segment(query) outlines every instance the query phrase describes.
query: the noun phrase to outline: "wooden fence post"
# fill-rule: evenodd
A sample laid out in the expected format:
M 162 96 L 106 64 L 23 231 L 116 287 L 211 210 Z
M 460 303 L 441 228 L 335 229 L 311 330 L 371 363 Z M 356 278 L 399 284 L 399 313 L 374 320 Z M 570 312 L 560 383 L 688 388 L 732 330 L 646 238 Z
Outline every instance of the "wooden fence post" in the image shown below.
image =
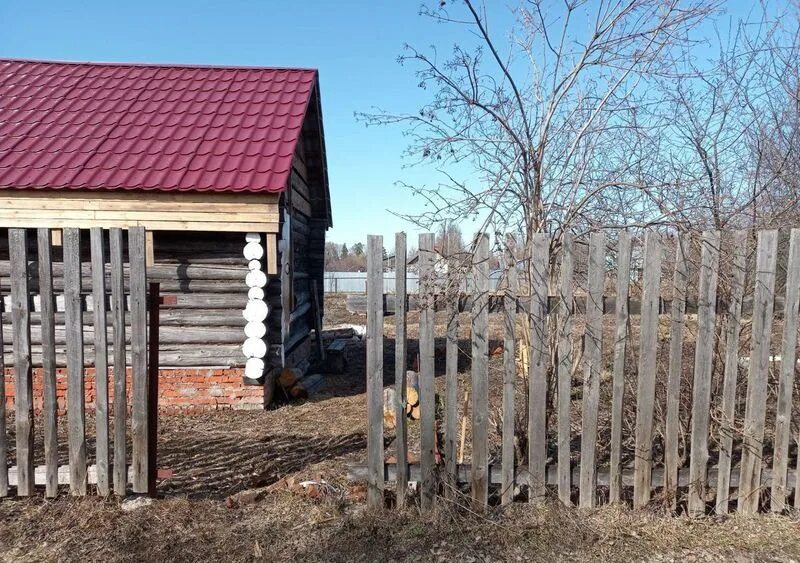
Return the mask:
M 800 229 L 791 229 L 789 257 L 786 270 L 787 272 L 780 370 L 776 412 L 771 499 L 771 511 L 782 512 L 786 507 L 786 498 L 788 494 L 787 481 L 789 446 L 791 430 L 792 398 L 796 365 L 796 351 L 798 336 L 798 308 L 800 301 Z
M 663 249 L 659 234 L 654 231 L 648 231 L 645 236 L 644 273 L 642 302 L 641 307 L 641 331 L 639 353 L 637 392 L 637 410 L 635 434 L 634 489 L 633 506 L 637 509 L 645 507 L 649 501 L 650 497 L 652 466 L 652 436 L 654 409 L 656 366 L 658 343 L 658 323 L 661 269 Z
M 395 241 L 395 369 L 396 431 L 396 452 L 397 468 L 396 487 L 397 507 L 402 509 L 405 505 L 408 488 L 408 447 L 406 414 L 407 392 L 406 388 L 407 352 L 407 318 L 406 314 L 407 298 L 406 282 L 407 262 L 407 249 L 406 234 L 402 232 L 396 234 Z
M 617 257 L 614 352 L 612 374 L 611 436 L 610 467 L 610 502 L 615 503 L 620 501 L 622 488 L 621 459 L 623 412 L 623 406 L 625 383 L 625 362 L 629 313 L 628 297 L 630 281 L 631 247 L 631 235 L 627 232 L 620 232 L 618 236 Z
M 505 324 L 503 354 L 504 369 L 502 403 L 502 440 L 501 463 L 501 504 L 507 504 L 513 501 L 515 486 L 515 451 L 514 442 L 516 363 L 515 359 L 518 280 L 517 264 L 512 248 L 514 238 L 509 238 L 506 242 L 505 259 L 505 273 L 507 281 L 507 286 L 504 297 L 504 318 Z
M 65 323 L 67 350 L 68 405 L 67 414 L 69 431 L 70 473 L 70 490 L 73 495 L 85 495 L 87 491 L 87 460 L 85 426 L 85 392 L 83 324 L 81 292 L 82 288 L 81 271 L 81 243 L 80 230 L 76 228 L 64 228 L 63 234 Z
M 708 231 L 703 233 L 701 243 L 702 247 L 699 289 L 697 332 L 696 340 L 692 402 L 691 443 L 688 508 L 690 516 L 702 516 L 705 512 L 705 500 L 708 454 L 709 417 L 713 363 L 713 351 L 715 332 L 720 235 L 718 231 Z
M 446 484 L 445 493 L 448 498 L 454 499 L 458 481 L 458 469 L 457 450 L 459 438 L 458 433 L 458 360 L 459 354 L 458 343 L 459 309 L 458 305 L 460 289 L 460 281 L 456 272 L 456 262 L 450 257 L 448 272 L 448 286 L 446 292 L 446 301 L 447 319 L 445 359 L 446 363 L 445 416 L 445 462 Z
M 763 443 L 770 347 L 772 329 L 777 249 L 777 230 L 758 232 L 755 290 L 753 301 L 752 326 L 752 340 L 748 378 L 746 407 L 744 424 L 743 449 L 739 483 L 738 502 L 738 510 L 743 513 L 750 514 L 757 512 L 760 501 Z
M 124 274 L 123 247 L 124 243 L 123 230 L 119 228 L 112 228 L 109 233 L 110 245 L 110 263 L 113 323 L 114 361 L 114 399 L 113 403 L 114 415 L 114 464 L 113 473 L 115 493 L 119 496 L 126 496 L 128 475 L 127 462 L 126 428 L 127 408 L 127 390 L 126 373 L 127 369 L 126 344 Z
M 15 409 L 16 431 L 17 487 L 18 496 L 29 496 L 34 494 L 35 475 L 34 470 L 34 432 L 33 397 L 30 336 L 29 281 L 27 243 L 27 230 L 14 228 L 9 230 L 9 248 L 11 267 L 11 285 L 13 344 L 15 375 Z
M 5 364 L 4 355 L 0 353 L 0 497 L 5 497 L 9 495 L 8 455 L 6 411 Z M 0 315 L 0 350 L 5 350 L 5 344 L 2 332 L 3 328 L 2 315 Z
M 148 415 L 148 496 L 156 497 L 157 475 L 157 444 L 159 369 L 159 353 L 160 341 L 159 337 L 160 319 L 160 283 L 150 283 L 148 293 L 149 318 L 148 329 L 148 403 L 147 407 Z M 319 330 L 316 337 L 321 341 L 321 335 Z
M 542 501 L 546 492 L 547 426 L 547 409 L 548 327 L 549 289 L 548 291 L 550 237 L 545 233 L 536 233 L 533 237 L 531 252 L 530 279 L 531 292 L 530 313 L 530 351 L 528 413 L 528 458 L 529 480 L 529 502 Z
M 719 455 L 717 481 L 717 493 L 715 510 L 717 514 L 728 514 L 730 496 L 730 480 L 733 443 L 734 424 L 736 409 L 736 388 L 738 379 L 742 304 L 745 286 L 746 264 L 748 245 L 748 231 L 741 230 L 734 232 L 732 269 L 730 279 L 730 306 L 727 313 L 726 342 L 722 404 L 719 445 Z
M 46 476 L 45 480 L 46 488 L 45 495 L 51 499 L 58 495 L 58 450 L 56 360 L 55 327 L 55 302 L 53 290 L 52 261 L 52 237 L 50 229 L 42 228 L 37 231 L 38 262 L 39 266 L 39 284 L 41 319 L 43 387 L 43 417 Z
M 488 464 L 488 294 L 489 289 L 488 270 L 489 249 L 487 234 L 479 234 L 476 239 L 472 270 L 474 289 L 472 317 L 472 440 L 471 489 L 473 503 L 478 510 L 484 510 L 488 502 L 489 469 Z
M 681 433 L 680 408 L 680 388 L 683 364 L 683 340 L 685 323 L 686 294 L 688 282 L 688 256 L 690 240 L 687 235 L 678 235 L 676 242 L 676 252 L 672 286 L 673 290 L 671 306 L 669 360 L 666 399 L 666 414 L 664 452 L 664 490 L 673 511 L 677 506 L 678 480 L 679 461 L 678 454 L 679 437 Z
M 589 508 L 594 506 L 596 493 L 596 450 L 602 364 L 603 294 L 605 278 L 605 235 L 601 232 L 592 232 L 590 236 L 586 309 L 586 325 L 584 343 L 584 371 L 581 446 L 580 485 L 580 506 Z
M 103 243 L 103 230 L 97 227 L 91 229 L 90 233 L 93 306 L 95 361 L 96 419 L 96 453 L 97 487 L 99 494 L 105 496 L 110 493 L 109 472 L 110 463 L 109 452 L 110 443 L 109 439 L 108 386 L 108 363 L 107 318 L 105 275 L 105 257 Z
M 367 298 L 368 302 L 367 325 L 367 406 L 368 428 L 367 436 L 368 476 L 368 505 L 373 508 L 382 508 L 384 487 L 383 400 L 382 396 L 383 378 L 383 280 L 382 265 L 383 237 L 370 235 L 368 239 L 367 250 Z
M 421 508 L 424 510 L 432 507 L 436 488 L 436 473 L 435 446 L 436 436 L 435 419 L 436 415 L 434 369 L 434 312 L 436 287 L 434 265 L 434 234 L 419 234 L 420 311 L 419 330 L 419 352 L 420 356 L 419 395 L 421 418 L 420 424 Z
M 564 233 L 562 240 L 562 248 L 560 290 L 558 309 L 558 321 L 559 325 L 558 344 L 557 392 L 558 398 L 558 465 L 557 469 L 559 499 L 566 505 L 571 505 L 571 435 L 570 431 L 571 419 L 571 395 L 573 364 L 572 322 L 573 308 L 573 242 L 571 233 Z
M 130 288 L 131 310 L 131 345 L 132 391 L 131 427 L 132 441 L 132 470 L 133 492 L 143 494 L 148 493 L 148 470 L 150 466 L 148 441 L 150 433 L 149 428 L 148 405 L 149 376 L 147 368 L 147 293 L 146 270 L 146 239 L 144 227 L 133 227 L 128 230 L 129 238 Z

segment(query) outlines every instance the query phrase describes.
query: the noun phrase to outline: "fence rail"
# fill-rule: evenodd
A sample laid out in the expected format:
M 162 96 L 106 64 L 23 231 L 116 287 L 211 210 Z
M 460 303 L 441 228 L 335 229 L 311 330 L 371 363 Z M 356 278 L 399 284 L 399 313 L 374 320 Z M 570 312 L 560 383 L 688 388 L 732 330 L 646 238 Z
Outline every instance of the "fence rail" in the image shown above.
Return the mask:
M 648 230 L 641 239 L 626 233 L 593 232 L 585 237 L 534 235 L 524 255 L 511 239 L 505 249 L 503 274 L 497 286 L 489 285 L 489 237 L 478 236 L 469 268 L 442 268 L 430 235 L 420 235 L 419 294 L 410 298 L 404 283 L 397 284 L 396 295 L 386 295 L 381 277 L 383 237 L 369 236 L 367 296 L 351 296 L 349 307 L 368 312 L 368 466 L 352 468 L 351 478 L 368 477 L 369 503 L 383 506 L 385 481 L 396 481 L 398 505 L 405 504 L 408 480 L 419 481 L 421 507 L 430 508 L 437 494 L 449 494 L 461 483 L 468 483 L 473 504 L 483 508 L 495 497 L 503 504 L 526 497 L 533 503 L 552 491 L 564 503 L 590 507 L 604 501 L 627 501 L 641 509 L 657 494 L 674 509 L 682 507 L 691 515 L 729 512 L 735 500 L 739 512 L 783 511 L 791 500 L 800 507 L 800 495 L 795 493 L 798 465 L 796 425 L 792 420 L 800 401 L 795 381 L 800 295 L 800 229 L 793 229 L 788 238 L 778 231 L 706 232 L 676 237 Z M 406 422 L 406 310 L 419 309 L 419 464 L 409 464 Z M 383 377 L 384 313 L 395 313 L 396 464 L 385 463 Z M 455 454 L 465 431 L 458 423 L 460 385 L 470 392 L 470 462 L 459 463 Z M 458 329 L 460 312 L 470 314 L 469 377 L 458 378 Z M 444 326 L 444 385 L 436 394 L 436 326 Z M 493 364 L 488 344 L 494 336 L 502 342 L 502 360 Z M 472 293 L 464 296 L 461 276 L 470 276 Z M 405 235 L 397 235 L 396 246 L 405 249 Z M 434 322 L 437 310 L 445 315 L 444 324 Z M 500 436 L 490 444 L 490 431 Z M 489 313 L 503 315 L 495 323 Z M 523 404 L 528 412 L 514 411 Z

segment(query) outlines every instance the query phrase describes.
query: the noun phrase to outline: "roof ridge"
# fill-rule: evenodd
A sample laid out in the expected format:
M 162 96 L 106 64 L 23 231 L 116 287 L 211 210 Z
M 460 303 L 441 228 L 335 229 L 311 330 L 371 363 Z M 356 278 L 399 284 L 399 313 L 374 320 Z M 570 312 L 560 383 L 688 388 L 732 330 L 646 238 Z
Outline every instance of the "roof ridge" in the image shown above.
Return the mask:
M 201 64 L 181 63 L 126 62 L 102 61 L 83 61 L 63 60 L 18 58 L 0 57 L 0 62 L 36 63 L 60 65 L 79 65 L 100 67 L 105 66 L 117 67 L 160 68 L 216 69 L 223 70 L 253 70 L 276 71 L 296 71 L 313 72 L 318 73 L 320 69 L 309 67 L 252 66 L 246 65 Z

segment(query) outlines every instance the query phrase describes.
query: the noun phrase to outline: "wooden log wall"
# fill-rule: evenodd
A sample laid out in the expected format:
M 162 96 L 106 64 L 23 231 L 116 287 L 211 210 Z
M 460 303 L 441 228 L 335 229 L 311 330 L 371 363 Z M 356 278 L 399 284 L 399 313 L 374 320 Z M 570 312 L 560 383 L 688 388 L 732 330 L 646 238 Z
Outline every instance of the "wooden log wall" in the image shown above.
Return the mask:
M 368 430 L 368 468 L 353 470 L 352 477 L 369 479 L 369 504 L 383 507 L 384 480 L 398 480 L 398 498 L 404 498 L 408 480 L 419 482 L 421 509 L 431 509 L 439 493 L 449 498 L 453 489 L 470 490 L 474 508 L 482 510 L 495 498 L 503 504 L 522 499 L 537 502 L 549 494 L 567 504 L 591 507 L 604 502 L 626 502 L 643 509 L 656 497 L 663 506 L 695 516 L 730 512 L 785 511 L 792 504 L 799 507 L 796 415 L 800 394 L 795 385 L 800 307 L 800 228 L 785 232 L 707 232 L 676 235 L 653 230 L 636 239 L 627 233 L 594 232 L 582 237 L 563 236 L 555 246 L 547 235 L 537 235 L 525 248 L 533 259 L 517 272 L 522 245 L 507 244 L 500 291 L 490 295 L 487 279 L 490 256 L 486 236 L 477 237 L 471 269 L 474 293 L 454 301 L 451 288 L 462 287 L 444 259 L 432 258 L 432 235 L 420 235 L 420 294 L 408 301 L 403 283 L 397 301 L 396 348 L 406 350 L 406 308 L 419 309 L 419 346 L 420 464 L 385 464 L 384 429 L 374 412 L 381 407 L 383 341 L 382 320 L 388 304 L 381 283 L 380 237 L 369 237 L 367 312 L 368 400 L 372 417 Z M 468 463 L 455 462 L 456 403 L 465 384 L 472 406 L 463 416 L 470 426 L 471 444 Z M 456 341 L 457 309 L 470 316 L 471 331 L 470 366 L 457 371 Z M 395 459 L 407 461 L 409 444 L 404 425 L 398 425 Z M 502 338 L 503 356 L 494 361 L 488 354 L 489 338 Z M 435 427 L 443 428 L 443 460 L 433 455 Z M 526 426 L 513 424 L 519 405 L 527 405 Z M 435 362 L 435 337 L 444 339 L 443 362 Z M 434 310 L 440 310 L 446 323 L 434 323 Z M 502 322 L 489 322 L 492 312 L 502 314 Z M 435 376 L 445 376 L 443 386 L 433 386 Z M 444 293 L 436 280 L 449 280 Z M 487 413 L 498 413 L 492 425 Z M 527 360 L 526 370 L 514 363 Z
M 154 264 L 148 268 L 148 281 L 160 282 L 163 301 L 160 318 L 160 367 L 243 367 L 246 359 L 241 350 L 245 321 L 242 312 L 247 302 L 247 262 L 242 255 L 243 237 L 242 233 L 209 233 L 155 232 L 154 237 Z M 78 305 L 83 310 L 83 362 L 85 366 L 95 365 L 95 301 L 88 232 L 84 232 L 80 242 L 81 258 L 80 268 L 81 292 L 76 296 Z M 64 292 L 65 269 L 62 246 L 52 246 L 52 282 L 55 309 L 53 333 L 55 341 L 55 360 L 58 367 L 66 366 L 67 355 L 66 302 Z M 42 367 L 42 312 L 47 303 L 41 294 L 41 265 L 36 258 L 36 236 L 28 238 L 28 261 L 31 320 L 32 363 L 34 367 Z M 7 229 L 0 232 L 0 293 L 2 297 L 3 355 L 7 366 L 12 360 L 11 297 L 9 293 L 10 266 Z M 131 365 L 130 267 L 127 240 L 123 248 L 122 282 L 126 293 L 126 314 L 123 321 L 129 328 L 125 335 L 127 362 Z M 123 341 L 118 337 L 112 340 L 112 326 L 115 321 L 111 312 L 112 265 L 106 262 L 103 281 L 106 287 L 105 321 L 109 354 Z M 103 250 L 106 256 L 110 255 L 108 231 L 104 231 Z

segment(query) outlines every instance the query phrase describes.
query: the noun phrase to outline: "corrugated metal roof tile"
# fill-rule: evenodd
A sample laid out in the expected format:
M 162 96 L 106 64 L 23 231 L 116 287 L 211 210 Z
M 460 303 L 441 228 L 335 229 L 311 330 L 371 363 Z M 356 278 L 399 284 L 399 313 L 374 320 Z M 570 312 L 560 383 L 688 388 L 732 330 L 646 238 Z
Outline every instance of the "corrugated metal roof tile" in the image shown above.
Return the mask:
M 205 190 L 243 192 L 278 192 L 284 190 L 309 99 L 317 79 L 315 70 L 254 68 L 230 68 L 0 60 L 0 187 L 96 189 L 135 189 L 173 191 Z

